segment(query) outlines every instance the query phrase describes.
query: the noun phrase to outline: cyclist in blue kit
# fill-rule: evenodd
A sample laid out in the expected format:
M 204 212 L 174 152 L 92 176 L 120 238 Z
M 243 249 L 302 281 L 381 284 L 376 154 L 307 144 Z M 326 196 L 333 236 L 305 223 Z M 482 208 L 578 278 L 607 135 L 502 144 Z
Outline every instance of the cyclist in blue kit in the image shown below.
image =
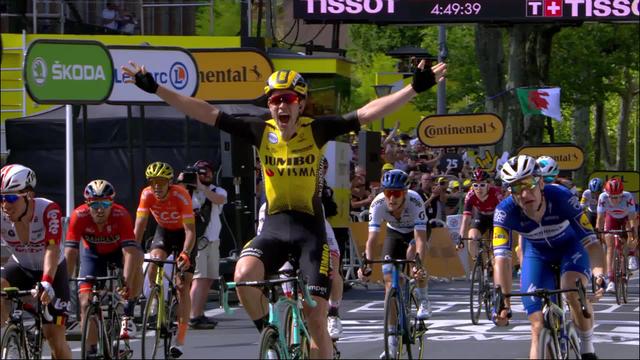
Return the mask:
M 549 186 L 544 183 L 535 159 L 529 156 L 521 155 L 510 159 L 501 169 L 501 179 L 511 189 L 511 195 L 502 201 L 497 207 L 494 214 L 493 244 L 495 257 L 494 272 L 494 282 L 508 293 L 512 285 L 512 231 L 517 231 L 522 237 L 522 263 L 521 290 L 529 292 L 542 288 L 549 289 L 556 289 L 555 278 L 551 265 L 559 265 L 561 276 L 561 289 L 572 289 L 579 278 L 585 287 L 591 277 L 590 258 L 585 248 L 597 240 L 592 227 L 582 210 L 579 200 L 569 190 L 559 186 Z M 592 341 L 594 322 L 593 316 L 587 320 L 581 312 L 577 293 L 571 292 L 565 295 L 568 301 L 576 328 L 581 341 L 582 359 L 597 359 Z M 530 359 L 538 359 L 538 337 L 543 326 L 542 299 L 528 296 L 521 298 L 531 324 L 532 338 L 530 350 Z M 497 325 L 504 326 L 508 324 L 509 311 L 508 307 L 497 315 L 494 308 L 493 320 Z M 586 303 L 589 312 L 593 313 L 590 303 Z

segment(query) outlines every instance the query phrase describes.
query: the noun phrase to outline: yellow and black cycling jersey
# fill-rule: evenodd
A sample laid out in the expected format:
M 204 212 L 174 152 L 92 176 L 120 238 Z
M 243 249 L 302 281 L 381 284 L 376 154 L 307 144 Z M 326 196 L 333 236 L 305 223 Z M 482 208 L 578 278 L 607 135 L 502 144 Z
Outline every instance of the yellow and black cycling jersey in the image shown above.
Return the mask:
M 266 121 L 256 117 L 234 116 L 221 112 L 215 124 L 218 128 L 253 145 L 257 148 L 262 166 L 264 184 L 269 211 L 269 215 L 289 210 L 304 212 L 313 215 L 317 215 L 319 200 L 318 194 L 319 178 L 319 168 L 322 157 L 322 147 L 329 141 L 340 135 L 355 131 L 359 131 L 360 125 L 355 111 L 345 115 L 315 117 L 300 117 L 298 131 L 290 141 L 284 141 L 274 119 Z

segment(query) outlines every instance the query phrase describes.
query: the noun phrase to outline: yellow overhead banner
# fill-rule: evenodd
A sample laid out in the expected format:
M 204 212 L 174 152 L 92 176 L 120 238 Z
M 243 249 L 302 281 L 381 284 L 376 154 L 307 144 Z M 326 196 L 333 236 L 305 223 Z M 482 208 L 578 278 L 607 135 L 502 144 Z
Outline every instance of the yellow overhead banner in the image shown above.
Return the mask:
M 630 171 L 618 171 L 600 170 L 596 170 L 589 176 L 589 180 L 596 178 L 601 178 L 605 182 L 609 179 L 615 177 L 620 178 L 623 182 L 623 186 L 625 191 L 632 192 L 640 192 L 640 175 L 638 172 Z
M 536 158 L 542 156 L 550 156 L 556 161 L 560 170 L 576 170 L 581 168 L 584 162 L 584 153 L 582 149 L 576 145 L 570 144 L 555 144 L 551 145 L 529 146 L 521 147 L 518 151 L 517 155 L 528 155 Z
M 418 137 L 423 144 L 432 147 L 478 146 L 479 145 L 491 145 L 496 143 L 501 140 L 504 134 L 504 127 L 502 121 L 497 115 L 486 113 L 483 114 L 430 115 L 422 119 L 418 126 Z
M 199 70 L 199 85 L 196 97 L 209 102 L 249 102 L 260 98 L 264 93 L 264 87 L 268 78 L 273 71 L 273 65 L 265 54 L 255 49 L 234 48 L 236 49 L 218 49 L 210 50 L 194 49 L 190 50 Z

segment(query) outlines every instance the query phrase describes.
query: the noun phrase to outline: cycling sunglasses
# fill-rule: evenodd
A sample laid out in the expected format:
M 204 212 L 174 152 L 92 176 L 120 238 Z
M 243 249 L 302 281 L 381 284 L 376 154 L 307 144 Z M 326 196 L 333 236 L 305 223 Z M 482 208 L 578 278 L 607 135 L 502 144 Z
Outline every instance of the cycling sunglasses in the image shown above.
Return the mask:
M 94 201 L 87 203 L 88 206 L 95 210 L 101 209 L 106 209 L 112 206 L 113 201 Z
M 299 98 L 297 94 L 286 93 L 288 94 L 283 94 L 271 96 L 268 100 L 269 104 L 278 106 L 283 103 L 288 104 L 286 105 L 292 104 L 296 104 L 299 102 Z
M 539 178 L 537 177 L 530 177 L 530 178 L 518 181 L 518 182 L 510 185 L 510 189 L 512 194 L 518 195 L 522 193 L 525 189 L 532 189 L 536 188 L 539 184 Z
M 404 190 L 398 190 L 386 189 L 382 192 L 384 192 L 384 196 L 388 198 L 393 197 L 398 198 L 404 196 Z
M 474 183 L 472 184 L 473 188 L 485 188 L 489 185 L 486 183 Z
M 25 194 L 4 194 L 0 195 L 0 202 L 6 202 L 12 204 L 16 202 L 20 197 L 23 197 L 27 195 Z

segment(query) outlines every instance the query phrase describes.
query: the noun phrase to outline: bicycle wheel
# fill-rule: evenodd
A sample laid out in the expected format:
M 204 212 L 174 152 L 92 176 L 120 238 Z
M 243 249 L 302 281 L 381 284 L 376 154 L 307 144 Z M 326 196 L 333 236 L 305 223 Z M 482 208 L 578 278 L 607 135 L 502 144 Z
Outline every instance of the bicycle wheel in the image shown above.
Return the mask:
M 485 313 L 487 320 L 491 321 L 491 317 L 492 297 L 493 282 L 492 265 L 490 260 L 485 263 L 484 271 L 483 274 L 484 274 L 484 278 L 482 290 L 482 299 L 484 306 Z
M 622 291 L 623 285 L 623 271 L 624 261 L 618 249 L 614 248 L 614 252 L 613 256 L 614 262 L 614 266 L 613 270 L 615 279 L 614 279 L 616 290 L 615 288 L 616 301 L 619 306 L 623 303 L 623 295 Z
M 171 296 L 168 302 L 170 305 L 167 310 L 165 324 L 163 325 L 165 329 L 163 338 L 164 344 L 164 350 L 165 358 L 170 358 L 170 348 L 172 343 L 172 339 L 176 336 L 177 332 L 178 322 L 177 316 L 178 302 L 176 295 L 175 294 Z
M 272 326 L 266 326 L 262 331 L 260 337 L 260 345 L 258 357 L 260 359 L 286 359 L 279 344 L 279 339 L 278 330 Z
M 385 354 L 387 359 L 395 359 L 400 358 L 400 354 L 402 354 L 403 346 L 403 331 L 399 319 L 399 311 L 401 310 L 400 301 L 397 290 L 393 288 L 390 288 L 385 297 L 384 308 L 384 344 Z M 397 345 L 397 354 L 391 354 L 389 343 L 394 341 Z M 395 314 L 395 320 L 391 325 L 390 322 L 393 314 Z M 410 348 L 407 349 L 409 352 Z
M 41 320 L 40 322 L 36 321 L 34 324 L 29 327 L 25 327 L 26 339 L 26 348 L 29 354 L 29 359 L 41 359 L 43 339 L 43 333 L 41 325 Z
M 102 314 L 97 311 L 102 311 L 99 306 L 89 305 L 86 310 L 84 316 L 84 320 L 82 328 L 81 343 L 81 358 L 84 359 L 88 358 L 88 354 L 90 349 L 89 340 L 89 332 L 93 326 L 95 336 L 97 340 L 96 345 L 96 352 L 94 357 L 92 354 L 92 358 L 97 359 L 111 359 L 110 347 L 108 344 L 109 339 L 104 332 Z
M 159 312 L 159 307 L 164 305 L 160 300 L 160 287 L 154 286 L 151 290 L 145 306 L 143 316 L 141 346 L 141 355 L 142 359 L 154 359 L 162 355 L 158 353 L 158 351 L 162 334 L 161 328 L 162 326 L 157 316 Z
M 623 257 L 622 266 L 622 270 L 623 274 L 621 278 L 621 291 L 622 299 L 624 304 L 627 304 L 628 300 L 628 277 L 630 276 L 630 272 L 628 270 L 628 265 L 629 259 L 628 255 Z
M 1 359 L 23 359 L 27 358 L 26 348 L 24 343 L 23 338 L 19 329 L 16 325 L 12 324 L 6 328 L 2 337 L 1 346 Z
M 566 340 L 566 354 L 562 354 L 562 359 L 581 359 L 580 345 L 580 341 L 574 326 L 573 323 L 567 323 L 567 332 L 565 342 Z
M 477 326 L 479 322 L 479 317 L 482 310 L 483 300 L 483 293 L 482 289 L 484 282 L 484 275 L 481 260 L 478 256 L 475 262 L 473 269 L 470 287 L 470 312 L 472 323 Z
M 408 313 L 410 317 L 408 320 L 410 325 L 410 334 L 411 340 L 406 346 L 411 348 L 411 353 L 414 359 L 421 359 L 423 358 L 425 342 L 424 335 L 427 329 L 426 325 L 423 320 L 417 318 L 417 312 L 419 308 L 419 301 L 415 294 L 415 285 L 412 285 L 409 292 Z
M 107 327 L 107 337 L 109 340 L 109 342 L 112 346 L 112 352 L 114 359 L 121 359 L 120 347 L 125 341 L 120 340 L 121 324 L 121 320 L 123 316 L 124 312 L 124 305 L 120 303 L 116 303 L 112 310 L 113 310 L 109 316 L 106 323 Z M 113 302 L 118 300 L 112 299 Z
M 555 344 L 555 339 L 550 329 L 543 328 L 540 333 L 538 341 L 538 358 L 543 359 L 560 359 L 559 355 L 561 355 L 557 353 L 557 348 Z

